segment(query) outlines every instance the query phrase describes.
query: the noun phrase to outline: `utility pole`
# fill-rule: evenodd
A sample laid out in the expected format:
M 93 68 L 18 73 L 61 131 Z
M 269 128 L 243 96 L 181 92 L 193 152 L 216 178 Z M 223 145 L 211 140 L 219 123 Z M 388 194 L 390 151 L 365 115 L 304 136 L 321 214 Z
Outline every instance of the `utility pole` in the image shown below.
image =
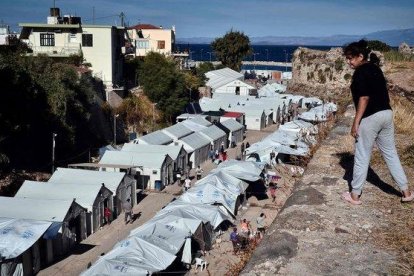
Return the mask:
M 212 56 L 212 52 L 207 52 L 208 55 L 209 53 L 209 61 L 211 62 L 212 61 L 211 56 Z
M 114 136 L 113 134 L 114 138 L 114 146 L 116 146 L 116 118 L 120 115 L 118 114 L 114 114 L 114 119 L 113 117 L 114 125 Z
M 122 11 L 119 16 L 121 19 L 121 26 L 124 27 L 124 21 L 125 15 Z
M 52 133 L 52 174 L 54 173 L 55 169 L 55 139 L 57 135 L 56 133 Z

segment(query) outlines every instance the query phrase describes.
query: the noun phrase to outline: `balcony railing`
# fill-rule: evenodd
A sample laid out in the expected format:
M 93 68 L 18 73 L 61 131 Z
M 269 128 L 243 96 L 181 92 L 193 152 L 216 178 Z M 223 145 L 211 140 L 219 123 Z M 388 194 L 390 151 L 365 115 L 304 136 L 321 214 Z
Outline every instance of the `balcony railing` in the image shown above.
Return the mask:
M 68 57 L 72 55 L 76 55 L 80 53 L 80 47 L 73 47 L 65 46 L 61 47 L 53 46 L 49 47 L 41 46 L 31 46 L 33 47 L 29 47 L 33 50 L 33 54 L 37 55 L 38 54 L 45 54 L 50 56 L 63 57 Z

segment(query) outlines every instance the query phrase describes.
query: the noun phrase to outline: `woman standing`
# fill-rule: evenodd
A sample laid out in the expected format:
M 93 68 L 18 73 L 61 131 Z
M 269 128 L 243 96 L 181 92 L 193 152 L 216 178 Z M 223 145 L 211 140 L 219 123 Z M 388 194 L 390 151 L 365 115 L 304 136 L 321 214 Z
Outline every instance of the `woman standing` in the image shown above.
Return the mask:
M 379 61 L 378 57 L 369 49 L 366 41 L 362 40 L 361 41 L 352 43 L 345 47 L 344 54 L 350 67 L 355 70 L 352 79 L 351 88 L 352 96 L 356 109 L 356 113 L 351 130 L 351 134 L 355 139 L 355 153 L 353 174 L 353 178 L 351 183 L 352 191 L 343 193 L 342 198 L 348 202 L 357 205 L 361 204 L 360 198 L 363 186 L 366 180 L 370 160 L 374 144 L 375 142 L 385 160 L 393 178 L 402 192 L 402 202 L 409 202 L 414 200 L 414 193 L 408 190 L 408 182 L 397 153 L 395 145 L 394 136 L 393 113 L 389 102 L 389 97 L 384 76 L 378 65 Z

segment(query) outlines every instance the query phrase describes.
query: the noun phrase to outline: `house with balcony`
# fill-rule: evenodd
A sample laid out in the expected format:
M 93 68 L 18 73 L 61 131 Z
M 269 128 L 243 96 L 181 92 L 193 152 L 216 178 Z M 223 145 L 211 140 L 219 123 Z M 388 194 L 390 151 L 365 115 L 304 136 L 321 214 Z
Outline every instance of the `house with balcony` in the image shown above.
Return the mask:
M 165 29 L 160 26 L 156 26 L 149 24 L 139 24 L 128 28 L 128 33 L 130 37 L 135 48 L 135 56 L 146 56 L 150 52 L 156 52 L 168 56 L 172 55 L 175 45 L 175 25 L 170 29 Z
M 127 37 L 127 32 L 125 27 L 105 25 L 85 25 L 81 23 L 81 18 L 68 15 L 60 16 L 60 12 L 59 8 L 51 8 L 46 23 L 20 23 L 19 25 L 22 29 L 20 35 L 20 39 L 27 44 L 32 51 L 31 55 L 45 54 L 51 57 L 62 58 L 67 58 L 74 55 L 83 55 L 84 62 L 90 64 L 93 75 L 102 80 L 109 91 L 113 88 L 122 86 L 124 57 L 126 51 L 125 44 Z

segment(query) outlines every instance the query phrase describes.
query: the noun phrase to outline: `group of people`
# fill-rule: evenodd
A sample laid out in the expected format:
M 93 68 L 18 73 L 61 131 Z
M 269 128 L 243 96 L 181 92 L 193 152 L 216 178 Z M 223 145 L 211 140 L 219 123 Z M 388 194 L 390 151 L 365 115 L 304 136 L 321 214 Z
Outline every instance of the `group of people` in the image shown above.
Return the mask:
M 237 254 L 239 250 L 245 249 L 249 246 L 250 242 L 256 242 L 260 241 L 263 237 L 265 232 L 265 223 L 266 215 L 262 212 L 256 219 L 256 232 L 253 233 L 250 221 L 247 221 L 247 219 L 242 219 L 240 222 L 240 233 L 238 232 L 238 228 L 234 227 L 230 235 L 230 240 L 233 246 L 233 254 Z

